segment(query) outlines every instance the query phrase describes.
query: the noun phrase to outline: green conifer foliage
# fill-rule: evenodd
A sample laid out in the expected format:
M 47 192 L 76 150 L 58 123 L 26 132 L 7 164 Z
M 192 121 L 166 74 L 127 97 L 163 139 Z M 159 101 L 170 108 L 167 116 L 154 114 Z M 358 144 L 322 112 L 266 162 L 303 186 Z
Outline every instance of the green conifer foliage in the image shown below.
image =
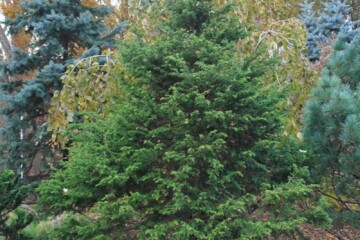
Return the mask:
M 51 155 L 48 141 L 51 134 L 46 131 L 46 117 L 53 91 L 61 88 L 60 76 L 65 72 L 67 66 L 74 60 L 81 49 L 87 49 L 91 47 L 91 51 L 86 54 L 97 54 L 100 50 L 100 45 L 111 39 L 101 39 L 101 33 L 106 30 L 102 22 L 103 18 L 110 10 L 104 7 L 86 7 L 82 5 L 80 0 L 34 0 L 21 2 L 22 13 L 12 20 L 8 18 L 5 23 L 9 26 L 10 35 L 24 29 L 34 37 L 28 52 L 18 49 L 14 49 L 13 58 L 9 64 L 1 63 L 2 74 L 11 76 L 11 81 L 2 85 L 2 101 L 6 103 L 6 107 L 2 110 L 2 114 L 6 121 L 6 126 L 2 129 L 1 162 L 11 169 L 18 170 L 22 168 L 29 170 L 35 158 L 44 160 Z M 35 76 L 31 79 L 24 81 L 17 80 L 17 75 L 29 73 L 35 70 Z
M 338 39 L 334 47 L 334 52 L 329 61 L 327 66 L 317 87 L 313 91 L 312 96 L 305 109 L 304 118 L 304 139 L 314 150 L 318 154 L 318 158 L 313 167 L 316 176 L 323 180 L 324 184 L 323 193 L 329 196 L 332 201 L 336 200 L 340 213 L 347 217 L 349 222 L 360 227 L 359 220 L 359 210 L 358 206 L 360 199 L 360 150 L 359 146 L 360 136 L 360 127 L 359 123 L 360 103 L 359 95 L 360 85 L 360 47 L 360 37 L 356 37 L 351 43 L 347 43 L 346 38 L 343 34 Z
M 172 18 L 170 22 L 162 26 L 163 33 L 150 44 L 141 40 L 124 42 L 120 44 L 121 62 L 124 72 L 117 77 L 124 88 L 125 100 L 114 106 L 112 114 L 104 120 L 82 124 L 73 138 L 74 147 L 70 148 L 69 160 L 63 163 L 63 168 L 53 175 L 52 179 L 42 183 L 39 189 L 41 196 L 39 202 L 50 211 L 83 211 L 89 208 L 99 217 L 86 219 L 72 218 L 65 222 L 63 231 L 76 235 L 75 239 L 129 239 L 134 236 L 138 239 L 264 239 L 269 235 L 277 236 L 294 231 L 297 225 L 316 215 L 313 220 L 326 218 L 320 209 L 306 209 L 301 214 L 294 210 L 294 202 L 306 198 L 312 191 L 312 186 L 307 186 L 295 175 L 288 180 L 294 159 L 301 159 L 298 149 L 292 153 L 274 140 L 281 129 L 283 114 L 277 107 L 282 98 L 277 90 L 264 86 L 264 75 L 269 62 L 259 60 L 256 55 L 245 56 L 237 47 L 238 40 L 246 35 L 238 21 L 229 12 L 229 6 L 220 9 L 212 8 L 213 1 L 167 1 Z M 129 83 L 124 76 L 129 75 L 137 81 Z M 72 228 L 65 227 L 71 222 Z
M 19 231 L 26 227 L 32 220 L 33 216 L 25 211 L 18 208 L 26 196 L 29 187 L 19 185 L 19 177 L 14 172 L 9 170 L 4 171 L 0 172 L 0 236 L 4 236 L 7 239 L 14 239 L 12 240 L 22 239 Z M 12 219 L 9 219 L 11 214 L 12 214 Z

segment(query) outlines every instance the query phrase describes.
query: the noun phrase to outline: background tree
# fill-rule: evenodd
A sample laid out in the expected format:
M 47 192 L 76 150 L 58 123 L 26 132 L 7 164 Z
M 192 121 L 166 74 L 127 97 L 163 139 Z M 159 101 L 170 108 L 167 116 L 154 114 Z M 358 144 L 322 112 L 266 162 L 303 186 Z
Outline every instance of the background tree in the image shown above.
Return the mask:
M 37 175 L 43 168 L 39 166 L 42 160 L 54 160 L 51 149 L 48 142 L 51 134 L 46 131 L 46 118 L 50 99 L 54 90 L 61 88 L 60 76 L 64 73 L 66 68 L 78 55 L 78 50 L 92 47 L 92 54 L 100 51 L 102 35 L 106 30 L 102 20 L 110 11 L 105 7 L 87 7 L 81 4 L 81 1 L 73 1 L 64 0 L 60 1 L 25 1 L 21 6 L 21 14 L 17 15 L 15 19 L 7 19 L 6 23 L 9 27 L 10 34 L 15 35 L 25 30 L 34 38 L 28 50 L 14 49 L 12 62 L 2 65 L 2 73 L 14 76 L 13 81 L 2 85 L 3 92 L 2 99 L 8 104 L 1 110 L 6 122 L 6 127 L 2 129 L 2 137 L 5 144 L 1 144 L 2 160 L 9 168 L 16 170 L 23 168 L 27 171 L 32 170 L 32 174 Z M 25 74 L 36 70 L 35 76 L 25 82 L 16 78 L 20 74 Z
M 10 39 L 7 33 L 7 28 L 3 23 L 0 27 L 0 32 L 1 56 L 1 61 L 5 61 L 10 62 L 12 58 L 12 46 L 14 46 L 21 49 L 26 50 L 29 43 L 31 39 L 31 35 L 24 32 L 26 31 L 22 31 L 17 34 L 12 36 Z M 21 9 L 20 7 L 19 0 L 2 0 L 0 6 L 2 16 L 12 19 L 14 18 L 16 14 L 20 13 Z M 2 82 L 7 82 L 11 80 L 11 76 L 0 76 Z M 4 128 L 4 123 L 2 118 L 0 116 L 0 126 Z M 18 76 L 19 80 L 20 79 L 25 77 Z M 1 106 L 5 103 L 0 103 Z M 31 74 L 33 73 L 28 73 Z

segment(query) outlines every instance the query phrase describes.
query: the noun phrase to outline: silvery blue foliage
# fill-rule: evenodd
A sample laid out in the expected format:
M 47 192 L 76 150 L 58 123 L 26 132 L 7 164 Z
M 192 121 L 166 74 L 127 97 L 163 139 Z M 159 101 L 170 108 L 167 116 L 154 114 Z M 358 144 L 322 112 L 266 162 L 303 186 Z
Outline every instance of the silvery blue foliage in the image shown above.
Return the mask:
M 342 30 L 346 32 L 346 29 L 350 30 L 351 26 L 351 18 L 350 20 L 351 7 L 347 4 L 347 0 L 342 1 L 338 0 L 331 0 L 322 4 L 324 9 L 320 13 L 318 18 L 319 23 L 325 36 L 329 37 L 333 34 L 336 34 Z M 347 27 L 344 26 L 346 23 Z
M 299 17 L 302 22 L 306 27 L 307 31 L 307 56 L 311 61 L 315 61 L 319 59 L 320 55 L 320 49 L 318 45 L 321 42 L 327 42 L 331 38 L 335 37 L 339 33 L 347 35 L 348 41 L 351 41 L 358 32 L 356 29 L 356 22 L 352 21 L 350 16 L 352 8 L 348 5 L 347 0 L 332 0 L 322 3 L 322 8 L 317 12 L 313 11 L 314 3 L 307 0 L 302 4 L 300 4 L 301 13 Z
M 301 13 L 299 17 L 301 21 L 305 26 L 307 31 L 307 44 L 306 42 L 307 50 L 307 55 L 310 60 L 313 61 L 318 59 L 320 55 L 320 49 L 317 43 L 318 42 L 324 40 L 324 37 L 322 33 L 322 30 L 319 24 L 318 19 L 316 16 L 316 14 L 313 9 L 315 3 L 313 2 L 309 3 L 308 0 L 307 0 L 302 4 L 300 4 L 300 7 Z

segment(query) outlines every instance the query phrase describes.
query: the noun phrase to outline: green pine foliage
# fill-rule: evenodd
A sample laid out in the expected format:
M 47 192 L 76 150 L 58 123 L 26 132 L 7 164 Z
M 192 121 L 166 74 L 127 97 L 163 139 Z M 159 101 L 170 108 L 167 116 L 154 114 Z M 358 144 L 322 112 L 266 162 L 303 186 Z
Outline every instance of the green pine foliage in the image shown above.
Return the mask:
M 16 176 L 14 172 L 10 170 L 5 170 L 0 173 L 0 235 L 7 239 L 18 240 L 23 239 L 20 231 L 27 226 L 31 222 L 33 218 L 32 214 L 27 213 L 24 209 L 21 209 L 20 205 L 26 196 L 29 187 L 19 184 L 19 176 Z
M 9 33 L 14 34 L 21 30 L 25 30 L 34 37 L 27 51 L 15 49 L 10 63 L 1 63 L 1 73 L 10 77 L 11 81 L 2 85 L 2 94 L 1 100 L 6 103 L 1 113 L 6 125 L 1 132 L 2 141 L 1 148 L 1 163 L 16 171 L 28 171 L 36 158 L 44 160 L 53 157 L 49 144 L 50 133 L 46 131 L 46 117 L 53 91 L 61 88 L 60 76 L 65 72 L 67 66 L 75 60 L 81 49 L 92 49 L 91 54 L 97 54 L 100 50 L 100 45 L 106 42 L 100 36 L 106 29 L 103 24 L 103 18 L 109 13 L 109 9 L 102 7 L 86 7 L 82 5 L 80 0 L 60 0 L 54 1 L 38 0 L 22 1 L 21 7 L 22 13 L 17 15 L 15 19 L 8 19 L 4 22 L 9 28 Z M 28 74 L 28 79 L 19 81 L 18 74 Z
M 305 222 L 317 223 L 329 221 L 320 205 L 307 204 L 308 208 L 300 212 L 295 209 L 296 203 L 309 198 L 315 186 L 306 184 L 302 177 L 308 174 L 306 169 L 296 167 L 295 163 L 303 163 L 304 157 L 296 144 L 288 139 L 280 142 L 279 133 L 282 129 L 284 115 L 279 104 L 284 98 L 274 87 L 264 85 L 264 74 L 271 63 L 265 60 L 260 60 L 257 55 L 246 55 L 238 49 L 237 43 L 246 33 L 235 18 L 229 12 L 230 6 L 220 9 L 213 8 L 213 1 L 167 1 L 172 18 L 162 26 L 163 32 L 151 44 L 143 41 L 125 41 L 120 44 L 120 63 L 125 71 L 117 76 L 122 83 L 125 100 L 113 106 L 112 113 L 105 119 L 75 126 L 72 137 L 73 145 L 69 150 L 69 157 L 49 181 L 43 182 L 38 189 L 40 196 L 39 203 L 50 212 L 87 212 L 87 217 L 69 217 L 57 231 L 58 239 L 66 239 L 67 232 L 75 239 L 129 239 L 134 236 L 138 239 L 264 239 L 269 236 L 277 237 L 295 232 L 298 225 Z M 127 83 L 125 75 L 135 78 L 136 82 Z
M 346 36 L 341 35 L 334 46 L 334 51 L 330 59 L 318 85 L 313 91 L 312 96 L 305 109 L 304 118 L 304 139 L 313 149 L 319 156 L 311 166 L 318 181 L 323 181 L 323 185 L 322 192 L 329 197 L 329 200 L 335 202 L 337 206 L 334 218 L 341 222 L 342 220 L 360 228 L 359 217 L 359 210 L 358 206 L 360 199 L 360 151 L 358 142 L 360 141 L 359 113 L 360 109 L 359 89 L 360 85 L 360 65 L 359 61 L 360 57 L 360 37 L 356 37 L 350 44 L 346 40 Z

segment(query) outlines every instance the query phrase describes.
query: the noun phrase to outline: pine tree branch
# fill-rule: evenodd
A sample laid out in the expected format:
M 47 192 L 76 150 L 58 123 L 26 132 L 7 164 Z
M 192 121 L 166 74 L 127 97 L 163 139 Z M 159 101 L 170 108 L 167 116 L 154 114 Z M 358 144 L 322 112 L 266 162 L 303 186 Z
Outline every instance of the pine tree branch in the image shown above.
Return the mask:
M 337 201 L 342 203 L 345 208 L 350 211 L 353 211 L 347 206 L 346 201 L 345 203 L 343 199 L 342 201 L 342 198 L 337 195 L 336 197 L 335 197 L 323 192 L 319 189 L 319 192 Z M 331 183 L 333 190 L 334 188 L 334 194 L 335 192 L 335 182 L 334 177 L 335 173 L 335 169 L 333 169 L 333 171 L 331 175 Z
M 360 202 L 355 202 L 350 200 L 346 201 L 342 200 L 340 197 L 336 197 L 324 192 L 319 189 L 318 190 L 321 194 L 326 196 L 332 199 L 342 203 L 347 209 L 347 210 L 351 211 L 351 209 L 345 204 L 356 204 L 356 205 L 360 204 Z

